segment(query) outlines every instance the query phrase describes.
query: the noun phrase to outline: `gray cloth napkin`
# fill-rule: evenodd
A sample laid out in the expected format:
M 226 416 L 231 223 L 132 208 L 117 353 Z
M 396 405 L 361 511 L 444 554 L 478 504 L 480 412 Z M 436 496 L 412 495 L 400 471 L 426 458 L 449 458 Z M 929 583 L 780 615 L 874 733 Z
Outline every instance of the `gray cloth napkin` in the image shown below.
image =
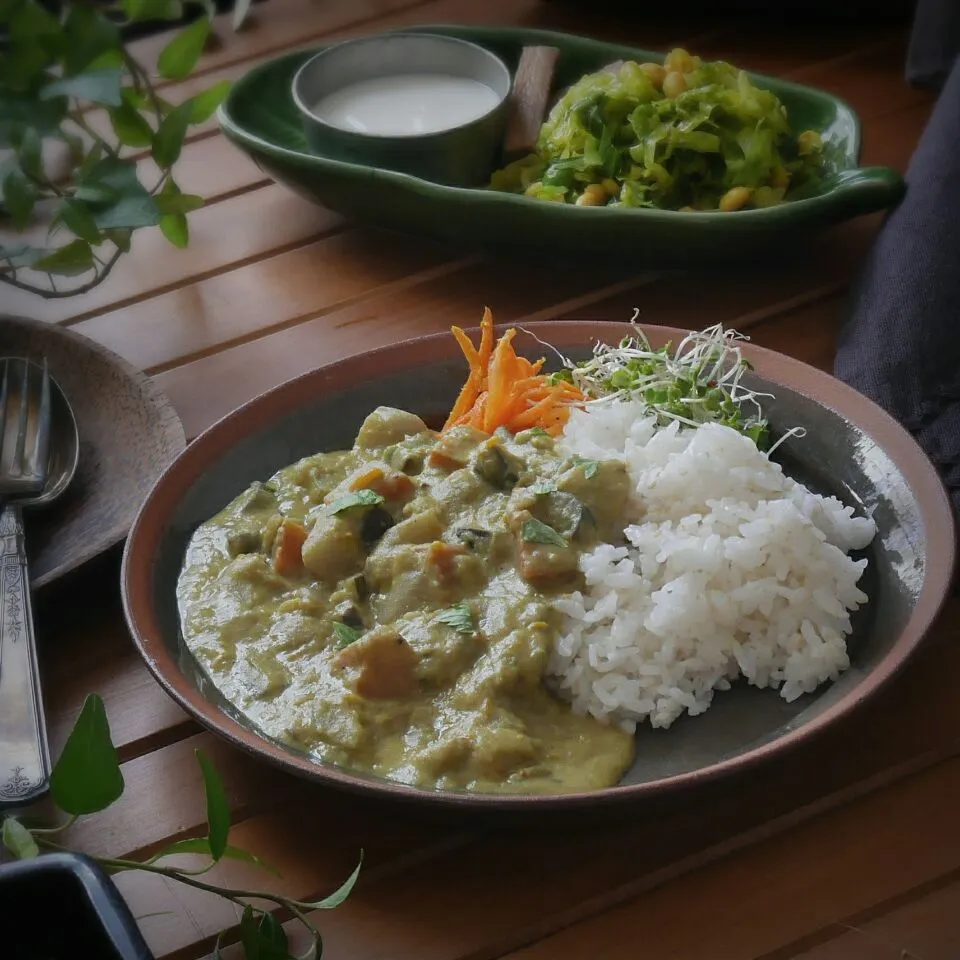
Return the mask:
M 939 89 L 944 85 L 960 49 L 960 3 L 955 0 L 918 0 L 915 8 L 913 24 L 908 49 L 906 74 L 909 82 L 917 86 Z
M 852 294 L 849 313 L 840 332 L 834 374 L 878 403 L 909 430 L 937 466 L 960 514 L 960 64 L 956 56 L 960 43 L 960 4 L 955 0 L 919 0 L 906 74 L 926 84 L 943 85 L 933 112 L 907 169 L 907 195 L 886 219 Z

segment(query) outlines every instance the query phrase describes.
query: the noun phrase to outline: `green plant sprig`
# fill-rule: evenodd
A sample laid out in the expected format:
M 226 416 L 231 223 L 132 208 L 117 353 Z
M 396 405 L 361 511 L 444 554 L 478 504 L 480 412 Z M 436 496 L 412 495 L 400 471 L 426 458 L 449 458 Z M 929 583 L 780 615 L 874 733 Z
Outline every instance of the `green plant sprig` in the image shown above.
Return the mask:
M 348 897 L 360 873 L 360 862 L 340 888 L 319 901 L 309 902 L 268 892 L 224 887 L 199 879 L 224 858 L 244 861 L 274 872 L 255 855 L 229 843 L 230 810 L 223 784 L 212 762 L 199 750 L 195 751 L 204 782 L 207 823 L 207 835 L 176 841 L 145 860 L 91 856 L 109 874 L 132 871 L 153 873 L 224 898 L 242 907 L 238 936 L 246 960 L 302 960 L 322 954 L 321 933 L 308 915 L 311 911 L 333 909 Z M 51 799 L 67 819 L 51 826 L 31 825 L 24 819 L 5 814 L 0 821 L 0 835 L 7 850 L 20 860 L 40 856 L 42 850 L 61 851 L 69 849 L 50 838 L 65 831 L 81 817 L 105 810 L 121 797 L 125 784 L 101 697 L 89 695 L 53 771 L 50 783 Z M 303 959 L 291 956 L 287 935 L 278 916 L 250 901 L 267 901 L 296 919 L 307 930 L 312 944 Z M 196 853 L 207 858 L 207 862 L 195 869 L 162 863 L 171 856 Z M 218 935 L 213 957 L 220 957 L 224 935 Z
M 229 81 L 217 82 L 176 106 L 160 96 L 150 75 L 126 46 L 121 30 L 128 23 L 182 19 L 186 5 L 200 8 L 200 16 L 173 36 L 158 55 L 157 75 L 164 80 L 178 81 L 190 76 L 210 38 L 215 10 L 213 0 L 111 0 L 103 5 L 68 0 L 56 16 L 37 0 L 0 0 L 0 227 L 5 219 L 19 233 L 39 219 L 49 223 L 45 244 L 7 242 L 0 244 L 0 282 L 48 298 L 62 298 L 86 292 L 103 281 L 130 246 L 134 230 L 157 225 L 171 244 L 182 249 L 190 242 L 186 215 L 204 205 L 203 198 L 182 192 L 172 173 L 190 128 L 208 121 L 228 92 Z M 56 177 L 49 172 L 42 153 L 46 140 L 63 143 L 70 160 L 66 174 Z M 131 152 L 147 151 L 160 171 L 155 183 L 143 184 Z M 103 109 L 111 130 L 106 135 L 89 122 L 91 109 Z M 234 9 L 234 25 L 239 26 L 249 9 L 249 0 L 239 0 Z M 80 280 L 64 288 L 62 277 Z

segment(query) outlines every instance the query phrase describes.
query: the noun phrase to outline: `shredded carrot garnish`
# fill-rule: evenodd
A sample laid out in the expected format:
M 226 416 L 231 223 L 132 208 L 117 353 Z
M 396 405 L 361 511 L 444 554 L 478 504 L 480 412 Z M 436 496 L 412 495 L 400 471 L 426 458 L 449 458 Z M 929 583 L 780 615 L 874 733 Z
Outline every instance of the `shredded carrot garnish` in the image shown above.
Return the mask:
M 444 433 L 455 425 L 469 425 L 488 434 L 503 426 L 512 432 L 539 427 L 552 435 L 560 435 L 568 418 L 570 406 L 584 399 L 580 390 L 567 380 L 552 383 L 549 376 L 540 372 L 545 362 L 543 358 L 533 362 L 517 355 L 512 344 L 517 332 L 515 328 L 508 329 L 494 346 L 494 321 L 490 309 L 485 307 L 481 325 L 480 345 L 476 348 L 462 328 L 454 326 L 452 332 L 466 358 L 469 370 L 467 378 L 442 429 Z

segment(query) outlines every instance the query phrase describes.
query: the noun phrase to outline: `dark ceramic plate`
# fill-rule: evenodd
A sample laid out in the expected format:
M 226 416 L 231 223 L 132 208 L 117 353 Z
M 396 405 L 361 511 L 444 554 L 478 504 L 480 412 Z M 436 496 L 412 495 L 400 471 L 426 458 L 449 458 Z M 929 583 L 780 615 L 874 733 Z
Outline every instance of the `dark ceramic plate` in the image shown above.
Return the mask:
M 821 91 L 776 79 L 752 75 L 755 82 L 774 91 L 786 105 L 794 128 L 821 131 L 834 170 L 815 194 L 774 207 L 731 214 L 674 212 L 648 209 L 576 207 L 487 190 L 445 186 L 404 174 L 313 154 L 308 147 L 290 89 L 295 72 L 316 50 L 291 53 L 256 67 L 237 82 L 218 113 L 223 132 L 271 176 L 308 199 L 359 220 L 451 242 L 525 257 L 618 260 L 637 266 L 666 267 L 727 262 L 750 255 L 783 252 L 783 243 L 811 230 L 893 205 L 903 195 L 904 183 L 898 172 L 886 167 L 859 168 L 860 124 L 853 110 L 841 100 Z M 530 29 L 430 26 L 415 30 L 464 38 L 494 51 L 514 70 L 524 45 L 547 44 L 560 48 L 555 85 L 561 87 L 621 57 L 661 62 L 662 54 L 570 35 Z
M 936 472 L 910 435 L 867 399 L 827 374 L 761 348 L 745 348 L 761 379 L 776 396 L 769 408 L 773 426 L 806 425 L 808 437 L 791 445 L 795 456 L 787 468 L 814 486 L 873 512 L 880 531 L 868 550 L 869 574 L 862 582 L 870 597 L 850 640 L 852 667 L 835 683 L 788 705 L 773 691 L 742 687 L 718 696 L 705 716 L 679 721 L 667 731 L 641 730 L 637 761 L 618 787 L 586 794 L 533 798 L 420 790 L 316 762 L 262 736 L 222 703 L 181 643 L 175 592 L 185 548 L 193 530 L 251 483 L 308 454 L 350 446 L 364 417 L 379 403 L 408 408 L 431 420 L 443 419 L 464 380 L 465 368 L 458 346 L 450 335 L 433 335 L 355 356 L 319 369 L 260 396 L 214 425 L 193 443 L 161 477 L 134 524 L 124 552 L 121 587 L 128 624 L 146 664 L 172 697 L 204 724 L 246 750 L 320 783 L 427 804 L 502 812 L 529 809 L 555 810 L 626 802 L 639 797 L 689 787 L 770 758 L 811 737 L 862 704 L 898 671 L 927 631 L 947 593 L 955 557 L 952 510 Z M 596 339 L 615 343 L 623 334 L 623 324 L 574 321 L 533 323 L 526 328 L 574 358 L 586 356 Z M 665 328 L 650 328 L 652 343 L 678 342 L 684 332 Z M 518 347 L 534 358 L 544 349 L 523 333 Z
M 164 468 L 185 448 L 183 427 L 166 398 L 150 380 L 117 355 L 88 339 L 54 324 L 0 314 L 0 354 L 25 356 L 37 360 L 46 355 L 50 370 L 74 409 L 80 440 L 80 455 L 76 476 L 64 495 L 48 508 L 27 513 L 25 523 L 32 589 L 39 589 L 118 544 L 126 535 L 142 501 Z

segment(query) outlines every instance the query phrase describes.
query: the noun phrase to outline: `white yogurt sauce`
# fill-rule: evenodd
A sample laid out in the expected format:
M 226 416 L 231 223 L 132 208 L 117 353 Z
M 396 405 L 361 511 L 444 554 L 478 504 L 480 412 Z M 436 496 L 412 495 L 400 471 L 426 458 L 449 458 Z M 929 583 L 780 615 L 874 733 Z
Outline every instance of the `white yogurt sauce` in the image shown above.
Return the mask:
M 499 98 L 489 86 L 470 78 L 436 74 L 405 74 L 373 78 L 351 84 L 324 97 L 313 108 L 313 113 L 324 122 L 341 129 L 367 134 L 386 136 L 412 136 L 431 133 L 456 127 L 481 117 L 497 105 Z

